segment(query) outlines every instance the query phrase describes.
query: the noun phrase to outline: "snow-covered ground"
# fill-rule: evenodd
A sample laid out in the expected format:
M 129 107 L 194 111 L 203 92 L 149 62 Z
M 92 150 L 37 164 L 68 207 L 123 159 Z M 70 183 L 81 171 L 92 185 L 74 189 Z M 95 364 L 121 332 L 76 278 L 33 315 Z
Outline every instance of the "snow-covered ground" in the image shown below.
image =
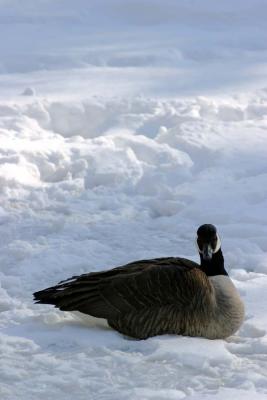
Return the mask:
M 0 0 L 0 243 L 0 400 L 42 399 L 87 400 L 179 400 L 265 399 L 267 392 L 267 95 L 267 2 L 263 0 L 241 0 L 217 2 L 210 0 L 89 0 L 5 0 Z M 91 319 L 85 323 L 74 316 L 32 303 L 32 293 L 73 275 L 113 267 L 136 259 L 176 255 L 198 260 L 194 243 L 196 227 L 205 222 L 216 224 L 220 233 L 227 268 L 246 304 L 246 320 L 238 333 L 225 341 L 212 341 L 195 338 L 164 336 L 141 341 L 130 340 L 109 329 L 103 321 Z

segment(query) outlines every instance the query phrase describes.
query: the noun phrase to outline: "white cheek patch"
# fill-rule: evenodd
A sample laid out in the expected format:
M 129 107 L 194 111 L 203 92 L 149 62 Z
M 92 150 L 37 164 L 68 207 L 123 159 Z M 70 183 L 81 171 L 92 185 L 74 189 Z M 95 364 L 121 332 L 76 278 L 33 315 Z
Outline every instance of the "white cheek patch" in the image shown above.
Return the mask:
M 219 236 L 217 233 L 217 242 L 216 247 L 213 252 L 214 253 L 218 252 L 220 250 L 221 246 L 221 241 Z M 195 242 L 196 246 L 199 253 L 202 253 L 202 249 L 201 251 L 198 245 L 197 239 L 196 237 Z
M 217 242 L 215 250 L 212 252 L 214 253 L 218 252 L 220 250 L 221 246 L 221 242 L 220 238 L 218 234 L 216 234 L 217 238 Z

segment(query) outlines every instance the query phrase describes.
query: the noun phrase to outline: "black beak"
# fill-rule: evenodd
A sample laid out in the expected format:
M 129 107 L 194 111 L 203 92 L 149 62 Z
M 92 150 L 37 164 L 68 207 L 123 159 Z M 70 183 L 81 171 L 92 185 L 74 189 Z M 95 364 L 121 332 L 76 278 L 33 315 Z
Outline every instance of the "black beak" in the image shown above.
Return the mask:
M 206 261 L 210 261 L 212 259 L 213 251 L 213 250 L 210 244 L 209 243 L 205 243 L 203 246 L 202 255 L 203 255 L 203 259 Z

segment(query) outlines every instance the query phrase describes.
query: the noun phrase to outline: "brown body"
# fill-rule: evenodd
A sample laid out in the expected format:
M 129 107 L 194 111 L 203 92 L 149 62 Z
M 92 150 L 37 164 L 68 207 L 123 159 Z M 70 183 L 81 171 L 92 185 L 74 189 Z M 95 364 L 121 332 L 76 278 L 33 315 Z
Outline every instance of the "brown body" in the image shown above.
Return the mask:
M 85 274 L 62 282 L 55 286 L 33 294 L 38 303 L 52 304 L 64 311 L 77 311 L 97 317 L 107 319 L 109 325 L 121 333 L 135 338 L 142 339 L 166 333 L 193 336 L 200 336 L 212 339 L 224 338 L 234 333 L 243 321 L 244 307 L 234 286 L 228 276 L 214 276 L 210 278 L 201 270 L 199 265 L 187 259 L 173 257 L 139 261 L 106 271 Z

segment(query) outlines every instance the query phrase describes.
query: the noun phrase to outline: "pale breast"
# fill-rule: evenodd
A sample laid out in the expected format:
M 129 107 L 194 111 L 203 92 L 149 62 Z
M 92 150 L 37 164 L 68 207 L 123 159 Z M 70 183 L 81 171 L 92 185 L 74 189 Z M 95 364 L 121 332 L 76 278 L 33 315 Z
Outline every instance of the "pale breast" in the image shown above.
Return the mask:
M 231 280 L 228 276 L 219 275 L 209 278 L 214 287 L 215 291 L 216 301 L 217 302 L 214 319 L 214 323 L 211 324 L 211 329 L 214 335 L 222 337 L 227 337 L 233 334 L 238 330 L 242 323 L 244 319 L 245 311 L 244 304 L 236 288 Z

